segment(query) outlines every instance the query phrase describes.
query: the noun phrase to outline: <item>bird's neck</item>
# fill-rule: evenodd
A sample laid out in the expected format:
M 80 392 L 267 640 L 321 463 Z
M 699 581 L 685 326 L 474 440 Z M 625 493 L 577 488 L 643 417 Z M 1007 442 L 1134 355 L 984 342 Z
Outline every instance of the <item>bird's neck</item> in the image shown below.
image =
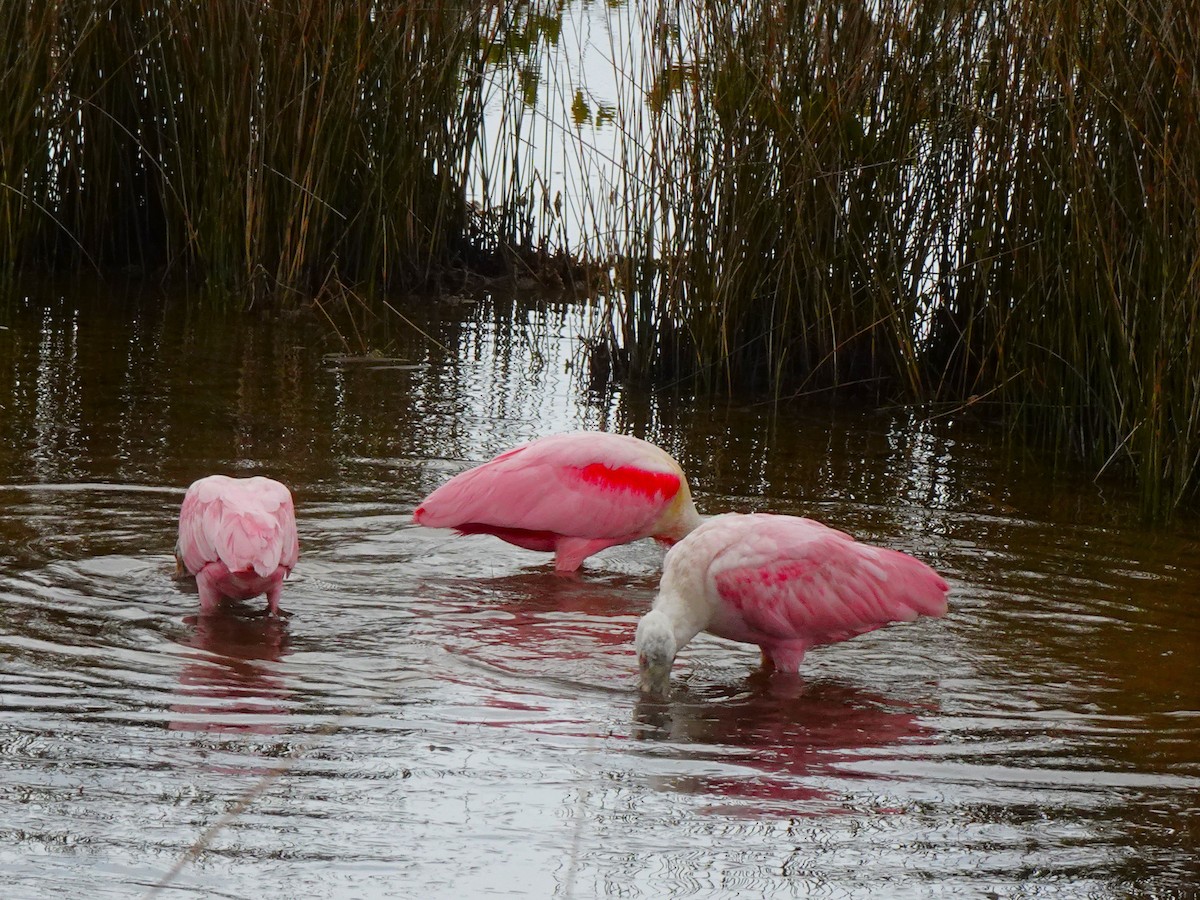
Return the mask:
M 703 582 L 703 573 L 692 570 L 664 573 L 658 598 L 654 605 L 654 609 L 661 612 L 666 619 L 674 636 L 676 649 L 681 649 L 710 624 L 713 613 L 705 592 Z
M 704 520 L 689 497 L 685 505 L 681 508 L 679 516 L 680 527 L 685 535 L 690 533 L 696 529 Z
M 697 510 L 691 497 L 687 481 L 683 480 L 680 490 L 671 504 L 664 518 L 664 526 L 658 530 L 668 538 L 664 542 L 672 545 L 681 540 L 689 534 L 702 523 L 703 519 Z

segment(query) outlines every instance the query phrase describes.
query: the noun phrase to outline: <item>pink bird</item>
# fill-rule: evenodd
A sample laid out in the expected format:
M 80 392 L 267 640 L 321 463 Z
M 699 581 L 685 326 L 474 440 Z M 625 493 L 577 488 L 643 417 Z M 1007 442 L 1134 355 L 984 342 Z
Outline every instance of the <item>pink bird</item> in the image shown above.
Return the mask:
M 662 449 L 634 437 L 600 432 L 577 432 L 545 437 L 510 450 L 481 465 L 456 476 L 429 495 L 414 512 L 413 521 L 426 527 L 455 529 L 459 534 L 491 534 L 511 544 L 535 551 L 554 552 L 557 572 L 574 572 L 587 557 L 609 547 L 651 536 L 668 546 L 683 538 L 700 523 L 684 473 L 676 461 Z
M 265 593 L 268 601 L 267 612 L 282 615 L 279 605 L 283 580 L 298 561 L 299 552 L 293 500 L 290 491 L 282 484 L 266 477 L 238 478 L 215 475 L 196 480 L 187 491 L 181 508 L 175 553 L 180 576 L 184 569 L 196 578 L 203 615 L 215 612 L 223 598 L 246 600 Z
M 659 591 L 652 609 L 639 622 L 635 640 L 643 692 L 666 697 L 671 666 L 678 651 L 700 631 L 761 646 L 765 671 L 797 672 L 809 647 L 842 641 L 896 621 L 912 621 L 920 615 L 939 616 L 946 612 L 948 586 L 938 574 L 919 560 L 900 552 L 859 543 L 850 536 L 809 519 L 773 514 L 728 514 L 709 519 L 667 553 Z

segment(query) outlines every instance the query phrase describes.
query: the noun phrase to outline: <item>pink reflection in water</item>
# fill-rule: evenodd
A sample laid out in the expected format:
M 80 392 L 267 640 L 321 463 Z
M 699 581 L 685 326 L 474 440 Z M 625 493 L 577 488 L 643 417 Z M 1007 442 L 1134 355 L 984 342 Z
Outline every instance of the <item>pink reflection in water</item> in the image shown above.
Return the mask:
M 701 774 L 663 777 L 656 782 L 662 789 L 738 800 L 762 801 L 733 807 L 717 804 L 714 811 L 797 816 L 860 811 L 861 793 L 857 791 L 854 809 L 843 803 L 844 792 L 829 782 L 875 777 L 855 770 L 851 764 L 866 759 L 894 759 L 898 773 L 904 760 L 935 741 L 935 730 L 923 720 L 937 711 L 930 705 L 903 701 L 847 684 L 832 682 L 805 682 L 801 677 L 757 674 L 746 681 L 747 691 L 730 696 L 683 696 L 667 704 L 640 699 L 635 709 L 634 738 L 671 745 L 664 755 L 680 759 L 714 762 L 744 768 L 747 775 Z M 901 810 L 879 806 L 875 813 L 893 813 Z
M 451 652 L 517 676 L 553 676 L 621 687 L 635 675 L 629 660 L 636 617 L 648 610 L 654 582 L 637 578 L 621 578 L 598 582 L 550 577 L 542 571 L 502 577 L 476 580 L 468 585 L 452 582 L 449 590 L 436 591 L 439 621 L 445 623 L 442 636 Z
M 469 723 L 562 736 L 622 740 L 621 727 L 588 719 L 588 694 L 597 689 L 626 693 L 635 710 L 630 736 L 650 756 L 673 760 L 668 766 L 646 766 L 648 782 L 663 791 L 696 794 L 713 800 L 709 810 L 727 815 L 800 817 L 862 812 L 864 791 L 847 785 L 888 776 L 856 769 L 855 762 L 874 760 L 873 770 L 893 768 L 897 776 L 939 738 L 931 720 L 939 712 L 935 702 L 905 700 L 850 683 L 783 675 L 743 674 L 697 689 L 678 684 L 668 704 L 639 699 L 632 640 L 637 619 L 649 606 L 655 586 L 652 578 L 565 581 L 534 572 L 463 585 L 453 582 L 438 596 L 448 650 L 502 673 L 479 706 L 496 712 Z M 553 680 L 552 696 L 583 692 L 569 719 L 562 716 L 563 704 L 546 698 L 547 679 Z M 871 811 L 888 815 L 900 811 L 882 799 Z
M 193 630 L 182 643 L 192 649 L 186 653 L 187 661 L 179 675 L 179 700 L 169 708 L 181 716 L 170 723 L 171 730 L 267 735 L 277 734 L 282 728 L 275 720 L 289 711 L 285 702 L 291 693 L 277 666 L 287 652 L 289 638 L 287 621 L 271 616 L 246 617 L 221 608 L 216 614 L 188 617 L 184 620 Z

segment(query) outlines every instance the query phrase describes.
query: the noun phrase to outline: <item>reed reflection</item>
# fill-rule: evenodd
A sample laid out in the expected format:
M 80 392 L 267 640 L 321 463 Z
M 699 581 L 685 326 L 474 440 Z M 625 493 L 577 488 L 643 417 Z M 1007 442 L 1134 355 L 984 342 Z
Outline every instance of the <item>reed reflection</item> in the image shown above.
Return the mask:
M 594 668 L 620 666 L 631 678 L 636 669 L 630 667 L 634 619 L 649 608 L 655 578 L 632 575 L 605 575 L 603 581 L 551 577 L 547 571 L 531 571 L 493 578 L 453 580 L 442 583 L 433 592 L 438 615 L 452 618 L 459 623 L 453 630 L 456 652 L 505 670 L 524 669 L 531 664 L 545 672 L 545 666 L 568 660 L 589 660 Z

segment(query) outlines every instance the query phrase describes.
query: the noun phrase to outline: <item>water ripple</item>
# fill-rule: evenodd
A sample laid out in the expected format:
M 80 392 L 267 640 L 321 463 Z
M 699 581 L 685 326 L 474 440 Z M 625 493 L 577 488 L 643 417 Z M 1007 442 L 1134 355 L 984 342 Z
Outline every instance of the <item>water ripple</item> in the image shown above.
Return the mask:
M 559 386 L 574 344 L 565 331 L 546 338 L 540 371 L 508 356 L 524 340 L 519 310 L 501 305 L 464 323 L 420 323 L 463 358 L 441 357 L 406 332 L 387 354 L 419 365 L 401 372 L 329 371 L 310 336 L 233 328 L 193 345 L 192 332 L 158 323 L 163 356 L 182 360 L 121 414 L 146 435 L 91 421 L 96 398 L 15 418 L 10 446 L 1 447 L 0 568 L 0 862 L 12 897 L 138 896 L 160 880 L 216 822 L 206 846 L 171 886 L 208 897 L 547 896 L 1077 897 L 1178 896 L 1199 878 L 1200 786 L 1195 542 L 1186 527 L 1153 531 L 1045 475 L 1013 476 L 1013 460 L 969 431 L 919 423 L 906 412 L 862 420 L 673 397 L 594 397 L 572 407 Z M 681 653 L 669 703 L 639 700 L 631 635 L 655 594 L 663 551 L 649 541 L 598 553 L 578 578 L 557 577 L 548 558 L 481 536 L 462 538 L 412 526 L 409 515 L 425 490 L 522 438 L 583 423 L 651 435 L 685 460 L 705 509 L 763 508 L 809 515 L 933 562 L 953 584 L 948 617 L 883 630 L 809 654 L 802 677 L 756 675 L 757 651 L 703 635 Z M 172 548 L 182 484 L 212 471 L 278 471 L 296 490 L 303 556 L 284 589 L 285 622 L 254 615 L 261 600 L 200 620 L 194 585 L 173 579 Z M 122 327 L 117 314 L 85 320 L 91 334 Z M 101 383 L 134 384 L 133 369 L 120 374 Z M 530 319 L 557 328 L 546 308 Z

